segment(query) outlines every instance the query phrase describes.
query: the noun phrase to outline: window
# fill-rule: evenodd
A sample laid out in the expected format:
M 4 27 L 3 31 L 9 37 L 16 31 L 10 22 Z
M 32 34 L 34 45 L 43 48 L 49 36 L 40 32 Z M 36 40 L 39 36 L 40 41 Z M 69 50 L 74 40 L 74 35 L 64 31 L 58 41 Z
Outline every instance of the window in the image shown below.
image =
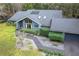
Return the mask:
M 38 27 L 38 24 L 33 25 L 36 27 Z
M 27 23 L 32 23 L 32 21 L 30 19 L 26 18 L 25 21 Z

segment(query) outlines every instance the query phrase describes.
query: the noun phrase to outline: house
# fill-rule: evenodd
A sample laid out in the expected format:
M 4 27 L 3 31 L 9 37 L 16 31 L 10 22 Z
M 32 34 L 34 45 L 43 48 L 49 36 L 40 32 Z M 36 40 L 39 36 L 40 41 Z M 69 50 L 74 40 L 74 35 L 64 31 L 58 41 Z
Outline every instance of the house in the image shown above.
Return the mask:
M 13 16 L 9 19 L 7 20 L 12 21 L 16 23 L 16 29 L 29 28 L 33 29 L 38 28 L 38 29 L 44 27 L 48 27 L 50 30 L 51 31 L 63 32 L 65 35 L 65 40 L 74 39 L 79 39 L 79 19 L 71 18 L 64 18 L 62 14 L 62 10 L 29 10 L 25 11 L 20 11 L 18 12 Z
M 62 18 L 62 11 L 60 10 L 29 10 L 25 11 L 20 11 L 18 12 L 8 20 L 11 21 L 16 22 L 16 29 L 27 28 L 40 28 L 45 26 L 46 27 L 50 27 L 51 25 L 52 17 L 53 19 L 56 18 Z

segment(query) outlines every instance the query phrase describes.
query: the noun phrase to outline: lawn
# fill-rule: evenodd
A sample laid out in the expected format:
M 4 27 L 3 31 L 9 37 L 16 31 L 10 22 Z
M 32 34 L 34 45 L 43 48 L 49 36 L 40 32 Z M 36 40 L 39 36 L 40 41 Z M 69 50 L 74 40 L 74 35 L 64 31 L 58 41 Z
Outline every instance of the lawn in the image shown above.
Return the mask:
M 42 55 L 40 52 L 40 51 L 35 50 L 23 51 L 16 48 L 16 44 L 15 33 L 15 27 L 13 26 L 8 25 L 5 23 L 0 23 L 0 55 L 3 56 L 37 56 Z

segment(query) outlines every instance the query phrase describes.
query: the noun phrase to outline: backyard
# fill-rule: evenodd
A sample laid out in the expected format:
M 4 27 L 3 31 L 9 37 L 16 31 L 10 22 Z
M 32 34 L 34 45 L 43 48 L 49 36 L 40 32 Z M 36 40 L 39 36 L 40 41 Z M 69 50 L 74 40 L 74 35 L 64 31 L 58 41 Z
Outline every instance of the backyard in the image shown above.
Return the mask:
M 0 23 L 0 55 L 5 56 L 37 56 L 38 54 L 38 56 L 42 55 L 40 51 L 36 50 L 30 50 L 26 51 L 28 50 L 24 51 L 26 50 L 23 51 L 16 48 L 16 41 L 15 37 L 16 39 L 15 34 L 15 27 L 13 26 L 8 25 L 5 23 Z

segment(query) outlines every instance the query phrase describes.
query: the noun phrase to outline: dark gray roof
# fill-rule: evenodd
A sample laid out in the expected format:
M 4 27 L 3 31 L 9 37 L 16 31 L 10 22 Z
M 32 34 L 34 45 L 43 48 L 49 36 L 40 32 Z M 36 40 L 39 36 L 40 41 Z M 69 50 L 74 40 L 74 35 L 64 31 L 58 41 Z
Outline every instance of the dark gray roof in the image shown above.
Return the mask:
M 24 11 L 20 11 L 18 12 L 17 12 L 10 18 L 7 20 L 13 21 L 17 21 L 23 18 L 24 16 L 25 18 L 25 15 L 26 11 L 22 12 Z M 27 17 L 28 12 L 26 15 Z
M 55 19 L 52 19 L 52 22 L 50 30 L 53 31 L 63 32 L 70 33 L 79 34 L 79 19 L 66 18 L 59 18 Z
M 44 26 L 50 26 L 50 20 L 53 18 L 62 18 L 62 11 L 60 10 L 28 10 L 26 11 L 22 11 L 18 12 L 13 16 L 9 19 L 7 19 L 13 21 L 17 21 L 17 22 L 24 19 L 24 18 L 28 18 L 27 17 L 33 20 L 33 21 L 37 21 L 35 22 L 39 23 Z M 45 16 L 46 19 L 44 19 Z M 39 18 L 40 16 L 40 20 Z

